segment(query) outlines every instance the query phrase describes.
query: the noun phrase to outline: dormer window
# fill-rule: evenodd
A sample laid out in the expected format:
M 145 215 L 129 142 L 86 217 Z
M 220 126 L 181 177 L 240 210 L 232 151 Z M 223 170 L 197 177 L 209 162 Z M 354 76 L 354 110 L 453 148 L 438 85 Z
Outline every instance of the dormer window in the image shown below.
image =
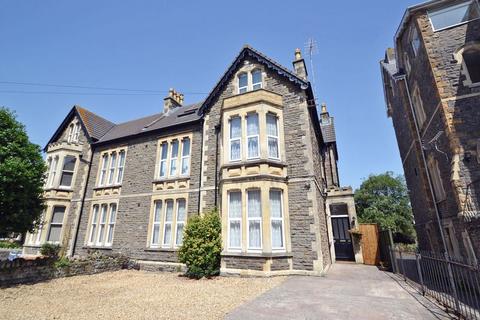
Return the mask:
M 257 90 L 262 88 L 262 73 L 260 70 L 256 70 L 252 72 L 252 86 L 253 90 Z
M 247 73 L 243 73 L 238 76 L 238 81 L 239 93 L 243 93 L 247 92 L 248 86 L 248 75 Z
M 477 1 L 473 0 L 454 5 L 453 5 L 428 12 L 428 16 L 431 22 L 434 31 L 439 31 L 448 28 L 456 26 L 470 21 L 480 18 L 480 9 Z

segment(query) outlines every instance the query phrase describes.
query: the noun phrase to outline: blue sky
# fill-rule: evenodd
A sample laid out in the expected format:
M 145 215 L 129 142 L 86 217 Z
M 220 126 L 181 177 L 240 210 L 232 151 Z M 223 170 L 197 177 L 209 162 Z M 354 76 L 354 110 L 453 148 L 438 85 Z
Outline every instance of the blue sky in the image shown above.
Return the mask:
M 163 97 L 171 86 L 184 94 L 187 103 L 202 100 L 215 84 L 242 47 L 247 43 L 284 65 L 290 67 L 295 47 L 303 49 L 308 38 L 314 38 L 318 45 L 318 53 L 314 57 L 315 76 L 318 100 L 326 102 L 331 115 L 335 116 L 340 160 L 339 165 L 341 184 L 357 187 L 368 174 L 389 171 L 403 173 L 391 120 L 386 117 L 385 107 L 378 62 L 383 57 L 385 48 L 392 45 L 394 33 L 406 8 L 416 1 L 259 1 L 88 1 L 10 1 L 2 0 L 0 12 L 0 106 L 6 106 L 16 111 L 20 121 L 24 123 L 33 142 L 44 146 L 59 124 L 74 104 L 81 105 L 114 122 L 121 122 L 162 111 Z M 159 94 L 7 84 L 3 82 L 16 82 L 152 90 Z

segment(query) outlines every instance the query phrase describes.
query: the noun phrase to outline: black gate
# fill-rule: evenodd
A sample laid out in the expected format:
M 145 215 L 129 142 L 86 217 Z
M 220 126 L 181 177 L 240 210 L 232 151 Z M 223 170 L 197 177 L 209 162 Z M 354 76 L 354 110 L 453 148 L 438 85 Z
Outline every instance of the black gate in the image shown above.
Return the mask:
M 348 232 L 349 228 L 349 217 L 338 217 L 332 216 L 332 223 L 334 242 L 335 254 L 337 260 L 354 260 L 353 246 L 350 233 Z

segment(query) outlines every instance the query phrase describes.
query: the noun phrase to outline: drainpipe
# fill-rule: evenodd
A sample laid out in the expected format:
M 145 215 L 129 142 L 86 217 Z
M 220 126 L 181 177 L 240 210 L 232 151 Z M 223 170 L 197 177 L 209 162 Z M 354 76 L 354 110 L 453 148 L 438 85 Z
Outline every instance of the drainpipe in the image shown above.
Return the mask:
M 74 256 L 77 243 L 82 214 L 83 212 L 86 195 L 90 177 L 93 158 L 95 148 L 92 144 L 91 146 L 91 154 L 90 159 L 88 163 L 89 166 L 86 179 L 82 197 L 80 210 L 79 213 L 75 228 L 73 243 L 73 245 L 70 249 L 69 257 L 73 257 Z
M 422 159 L 423 164 L 426 170 L 427 179 L 431 196 L 433 201 L 438 225 L 443 246 L 444 251 L 444 255 L 447 262 L 450 285 L 451 285 L 454 297 L 455 298 L 456 310 L 460 310 L 456 285 L 450 261 L 450 257 L 448 253 L 445 237 L 438 207 L 429 170 L 428 169 L 425 152 L 424 150 L 415 112 L 414 111 L 413 103 L 411 97 L 410 91 L 406 76 L 405 74 L 394 77 L 394 80 L 401 80 L 404 82 L 411 112 L 412 112 L 415 128 L 415 132 L 418 140 L 420 144 Z
M 221 126 L 220 124 L 217 124 L 214 129 L 215 131 L 216 140 L 216 144 L 215 153 L 216 151 L 215 158 L 215 187 L 214 204 L 215 208 L 217 208 L 218 194 L 218 153 L 219 143 L 218 143 Z
M 200 162 L 199 177 L 199 181 L 198 190 L 199 188 L 198 195 L 198 202 L 197 215 L 200 215 L 201 203 L 201 196 L 202 180 L 203 160 L 203 153 L 204 133 L 204 119 L 202 119 L 201 124 L 201 130 L 200 149 L 201 147 L 200 154 Z

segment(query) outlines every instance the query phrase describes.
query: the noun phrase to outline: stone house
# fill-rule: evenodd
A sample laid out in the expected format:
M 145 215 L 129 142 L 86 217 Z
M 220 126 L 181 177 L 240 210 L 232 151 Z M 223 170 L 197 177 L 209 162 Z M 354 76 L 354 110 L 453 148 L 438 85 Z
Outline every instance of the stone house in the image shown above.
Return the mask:
M 380 63 L 388 116 L 392 118 L 412 204 L 420 250 L 441 252 L 446 251 L 452 256 L 476 264 L 480 253 L 480 149 L 480 9 L 478 1 L 458 1 L 445 0 L 426 2 L 407 9 L 395 36 L 395 49 L 388 48 L 384 58 Z
M 183 231 L 190 217 L 217 208 L 221 214 L 223 247 L 221 266 L 222 273 L 258 275 L 285 274 L 323 274 L 335 258 L 335 232 L 326 205 L 327 194 L 340 190 L 337 165 L 338 158 L 333 121 L 324 107 L 320 119 L 304 61 L 299 50 L 295 52 L 294 71 L 289 70 L 249 46 L 245 46 L 225 72 L 205 100 L 199 103 L 184 105 L 184 96 L 172 89 L 164 100 L 164 112 L 117 125 L 75 105 L 45 147 L 49 168 L 45 191 L 48 208 L 45 212 L 43 227 L 26 237 L 25 253 L 35 254 L 43 242 L 59 242 L 70 256 L 82 256 L 93 250 L 109 253 L 122 253 L 137 261 L 144 270 L 175 270 L 182 266 L 177 262 L 177 250 L 182 243 Z M 347 221 L 345 229 L 355 226 L 355 208 L 345 206 L 340 216 Z M 343 188 L 345 197 L 337 201 L 352 199 L 351 189 Z M 347 258 L 354 259 L 351 241 Z

